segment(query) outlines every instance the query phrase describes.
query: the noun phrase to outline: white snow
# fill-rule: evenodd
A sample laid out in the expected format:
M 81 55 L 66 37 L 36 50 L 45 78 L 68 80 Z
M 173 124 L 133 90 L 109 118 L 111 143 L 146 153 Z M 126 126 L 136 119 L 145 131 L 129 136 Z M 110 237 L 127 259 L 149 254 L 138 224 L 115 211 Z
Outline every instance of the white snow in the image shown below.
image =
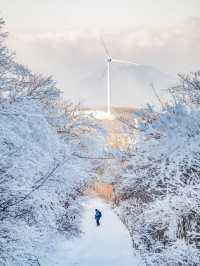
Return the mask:
M 90 110 L 88 111 L 82 111 L 81 114 L 84 115 L 88 116 L 89 115 L 97 119 L 102 120 L 114 120 L 117 118 L 113 115 L 115 114 L 110 114 L 107 112 L 98 110 L 94 111 L 96 110 Z
M 19 266 L 38 265 L 37 261 L 42 257 L 49 253 L 49 249 L 53 249 L 55 245 L 55 241 L 60 240 L 62 232 L 68 237 L 75 235 L 79 231 L 77 225 L 80 219 L 79 199 L 81 187 L 93 176 L 93 170 L 90 162 L 79 158 L 73 154 L 78 144 L 70 144 L 63 141 L 57 134 L 55 129 L 51 127 L 47 121 L 43 107 L 39 102 L 32 99 L 23 98 L 11 103 L 5 103 L 0 106 L 0 218 L 1 222 L 0 231 L 0 266 Z M 80 136 L 79 142 L 84 144 L 84 149 L 87 150 L 87 142 L 97 149 L 97 145 L 88 137 L 83 140 Z
M 82 220 L 82 229 L 83 233 L 81 238 L 68 241 L 66 239 L 59 242 L 55 253 L 46 258 L 41 261 L 41 265 L 46 266 L 113 266 L 143 266 L 138 254 L 134 253 L 131 245 L 131 241 L 127 230 L 118 217 L 107 203 L 100 199 L 94 198 L 84 198 L 83 203 L 84 210 Z M 94 217 L 94 211 L 97 207 L 102 213 L 101 225 L 97 228 Z

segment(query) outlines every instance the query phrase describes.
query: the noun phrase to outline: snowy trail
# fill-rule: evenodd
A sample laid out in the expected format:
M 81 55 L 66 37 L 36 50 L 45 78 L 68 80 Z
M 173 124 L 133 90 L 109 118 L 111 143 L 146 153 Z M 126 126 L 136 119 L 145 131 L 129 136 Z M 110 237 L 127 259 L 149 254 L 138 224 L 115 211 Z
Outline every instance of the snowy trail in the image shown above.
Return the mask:
M 96 198 L 85 199 L 84 206 L 84 212 L 83 217 L 82 230 L 84 233 L 80 239 L 76 239 L 72 241 L 64 241 L 58 244 L 57 250 L 56 254 L 51 254 L 50 258 L 42 262 L 42 266 L 113 266 L 142 266 L 141 261 L 133 254 L 133 250 L 131 246 L 131 241 L 127 230 L 112 210 L 108 204 L 101 200 Z M 99 208 L 102 212 L 101 226 L 97 228 L 94 218 L 94 209 Z

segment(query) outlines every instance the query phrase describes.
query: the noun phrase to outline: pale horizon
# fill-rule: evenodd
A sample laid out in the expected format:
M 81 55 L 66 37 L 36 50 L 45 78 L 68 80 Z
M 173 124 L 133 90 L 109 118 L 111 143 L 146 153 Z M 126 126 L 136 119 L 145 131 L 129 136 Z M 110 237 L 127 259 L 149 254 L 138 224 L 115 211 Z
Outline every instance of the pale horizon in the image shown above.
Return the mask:
M 23 0 L 0 0 L 1 6 L 1 15 L 6 22 L 6 28 L 9 33 L 8 46 L 16 52 L 17 60 L 37 72 L 49 75 L 53 75 L 59 86 L 64 92 L 65 98 L 81 101 L 87 106 L 105 106 L 106 88 L 104 71 L 105 67 L 105 55 L 98 38 L 101 34 L 104 38 L 109 50 L 113 57 L 133 61 L 153 67 L 158 71 L 173 78 L 179 73 L 188 73 L 199 69 L 200 53 L 200 2 L 196 0 L 189 1 L 183 0 L 174 1 L 152 0 L 133 1 L 127 0 L 123 1 L 104 1 L 80 0 L 68 1 L 60 0 L 56 1 L 48 0 L 30 2 Z M 152 77 L 144 74 L 144 83 L 140 81 L 142 74 L 137 73 L 137 77 L 131 78 L 120 74 L 124 69 L 113 70 L 113 99 L 112 106 L 142 106 L 148 101 L 155 103 L 156 99 L 150 87 Z M 158 92 L 162 94 L 166 86 L 158 83 Z M 130 69 L 130 76 L 135 74 Z

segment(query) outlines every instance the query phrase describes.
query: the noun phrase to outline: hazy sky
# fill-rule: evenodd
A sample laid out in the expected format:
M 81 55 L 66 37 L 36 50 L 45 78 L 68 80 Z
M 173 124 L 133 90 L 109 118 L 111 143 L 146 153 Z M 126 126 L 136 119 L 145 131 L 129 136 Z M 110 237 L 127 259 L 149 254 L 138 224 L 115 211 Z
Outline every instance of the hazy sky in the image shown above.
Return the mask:
M 99 34 L 103 35 L 112 55 L 119 58 L 131 60 L 135 60 L 140 63 L 151 65 L 163 72 L 174 76 L 178 72 L 189 72 L 199 69 L 200 55 L 200 0 L 31 0 L 0 0 L 1 13 L 7 24 L 7 29 L 10 33 L 9 44 L 12 49 L 16 51 L 18 60 L 35 70 L 48 74 L 53 74 L 64 91 L 66 96 L 75 99 L 85 99 L 85 103 L 104 105 L 105 95 L 98 92 L 105 89 L 96 83 L 90 83 L 90 78 L 94 79 L 98 75 L 97 79 L 102 76 L 104 69 L 104 53 L 99 41 Z M 143 104 L 153 94 L 149 88 L 142 88 L 133 99 L 133 105 Z M 118 99 L 113 103 L 119 105 L 125 104 L 130 95 L 124 97 L 124 89 L 117 88 Z M 120 104 L 120 99 L 123 95 L 125 100 Z M 133 97 L 135 92 L 137 88 L 133 88 Z M 127 101 L 128 106 L 131 103 Z

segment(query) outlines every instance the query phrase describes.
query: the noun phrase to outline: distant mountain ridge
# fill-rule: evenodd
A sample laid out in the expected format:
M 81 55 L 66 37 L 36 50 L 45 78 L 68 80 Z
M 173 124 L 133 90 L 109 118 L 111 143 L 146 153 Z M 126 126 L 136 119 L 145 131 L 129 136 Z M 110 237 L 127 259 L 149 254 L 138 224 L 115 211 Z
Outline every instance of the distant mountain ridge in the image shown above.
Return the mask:
M 111 101 L 113 106 L 121 107 L 119 106 L 129 107 L 134 106 L 139 107 L 141 103 L 155 103 L 157 100 L 152 89 L 151 85 L 153 84 L 159 94 L 164 94 L 164 91 L 176 83 L 176 78 L 167 74 L 156 68 L 152 66 L 145 65 L 141 65 L 137 66 L 127 64 L 113 63 L 111 66 Z M 98 106 L 102 106 L 102 102 L 106 102 L 106 97 L 107 80 L 106 71 L 99 74 L 98 70 L 96 68 L 93 73 L 88 78 L 81 82 L 81 85 L 84 90 L 86 90 L 86 94 L 90 94 L 92 99 L 97 99 L 96 101 Z

